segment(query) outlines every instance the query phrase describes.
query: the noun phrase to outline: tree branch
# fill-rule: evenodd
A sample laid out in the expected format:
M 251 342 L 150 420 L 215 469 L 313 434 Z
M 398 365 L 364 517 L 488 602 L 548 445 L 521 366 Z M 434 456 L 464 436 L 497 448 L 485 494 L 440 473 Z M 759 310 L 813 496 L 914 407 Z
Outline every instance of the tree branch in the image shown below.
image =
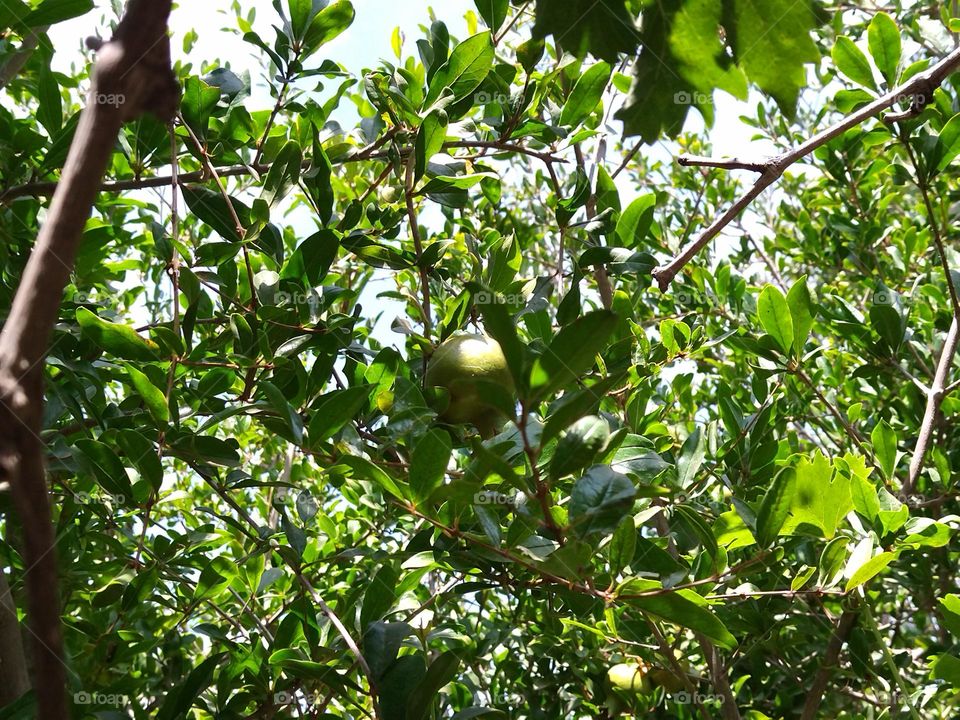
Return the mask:
M 943 399 L 947 393 L 947 384 L 960 337 L 960 305 L 944 243 L 931 199 L 926 178 L 922 175 L 916 156 L 905 138 L 903 142 L 916 174 L 916 183 L 923 199 L 930 229 L 938 254 L 947 285 L 953 310 L 953 318 L 938 363 L 933 381 L 927 392 L 927 401 L 916 444 L 910 465 L 908 477 L 902 488 L 903 492 L 908 494 L 913 492 L 920 475 Z
M 0 686 L 0 707 L 4 707 L 12 703 L 30 690 L 30 684 L 21 631 L 17 610 L 5 573 L 0 569 L 0 675 L 4 679 Z
M 800 720 L 815 720 L 831 677 L 837 666 L 840 654 L 848 636 L 855 625 L 859 614 L 859 607 L 853 607 L 843 611 L 827 647 L 822 663 L 815 676 L 807 694 Z
M 179 91 L 171 69 L 167 22 L 172 0 L 131 0 L 113 39 L 100 48 L 92 76 L 91 88 L 53 200 L 19 284 L 7 322 L 0 333 L 0 481 L 9 482 L 23 534 L 30 626 L 35 638 L 34 664 L 38 716 L 47 720 L 64 720 L 70 716 L 65 694 L 66 676 L 63 654 L 55 545 L 40 436 L 43 406 L 43 362 L 65 288 L 70 276 L 81 237 L 123 123 L 149 111 L 166 121 L 179 103 Z
M 957 349 L 960 338 L 960 329 L 956 315 L 952 321 L 941 354 L 933 382 L 927 394 L 927 402 L 917 441 L 911 461 L 907 480 L 902 487 L 902 493 L 909 494 L 913 492 L 923 467 L 924 459 L 932 439 L 934 426 L 942 400 L 946 393 L 946 383 Z
M 925 97 L 960 66 L 960 49 L 956 49 L 931 68 L 917 75 L 794 148 L 763 162 L 745 163 L 735 160 L 716 160 L 709 166 L 728 168 L 734 167 L 748 169 L 761 173 L 754 184 L 730 209 L 717 219 L 666 265 L 657 268 L 652 272 L 661 290 L 665 291 L 680 270 L 767 188 L 777 181 L 789 167 L 818 148 L 850 129 L 879 114 L 908 96 L 916 98 Z M 680 161 L 693 165 L 706 165 L 703 158 L 688 158 Z
M 443 148 L 479 148 L 527 155 L 539 159 L 548 164 L 565 162 L 562 158 L 509 142 L 476 140 L 478 141 L 458 141 L 445 143 Z M 103 182 L 100 188 L 102 192 L 116 192 L 163 187 L 170 185 L 172 179 L 170 175 L 145 178 L 133 178 Z M 43 197 L 53 195 L 59 183 L 55 181 L 40 181 L 13 186 L 0 194 L 0 205 L 21 197 Z M 370 160 L 382 160 L 389 159 L 385 153 L 377 151 L 383 141 L 389 140 L 394 133 L 388 132 L 371 147 L 332 161 L 333 166 Z M 240 164 L 214 168 L 221 178 L 254 175 L 261 175 L 271 169 L 272 163 Z M 185 184 L 206 182 L 210 178 L 205 170 L 179 174 L 179 181 Z M 404 147 L 400 149 L 401 156 L 408 156 L 413 147 Z M 312 161 L 306 159 L 301 168 L 306 170 L 312 167 Z

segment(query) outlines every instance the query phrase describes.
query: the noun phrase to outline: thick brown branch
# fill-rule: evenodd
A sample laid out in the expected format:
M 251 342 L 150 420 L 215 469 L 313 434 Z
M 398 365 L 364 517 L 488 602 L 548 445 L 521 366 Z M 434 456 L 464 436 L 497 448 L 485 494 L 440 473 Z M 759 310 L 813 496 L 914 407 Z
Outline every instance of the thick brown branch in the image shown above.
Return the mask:
M 66 700 L 56 557 L 40 434 L 43 400 L 42 367 L 52 329 L 57 319 L 63 290 L 69 280 L 80 239 L 123 123 L 149 110 L 166 121 L 178 104 L 178 90 L 170 65 L 169 42 L 165 33 L 172 0 L 131 0 L 114 38 L 100 48 L 92 77 L 91 90 L 48 213 L 19 284 L 8 319 L 0 333 L 0 481 L 9 482 L 23 535 L 30 624 L 35 640 L 34 651 L 38 717 L 48 720 L 67 719 L 70 714 Z
M 666 290 L 680 270 L 767 188 L 779 179 L 788 167 L 841 134 L 888 109 L 907 96 L 916 97 L 939 85 L 960 66 L 960 48 L 952 52 L 930 69 L 913 77 L 908 81 L 847 116 L 843 120 L 824 130 L 792 149 L 761 163 L 737 163 L 761 174 L 754 185 L 726 212 L 706 229 L 692 242 L 667 264 L 654 270 L 653 275 L 662 291 Z M 715 167 L 728 167 L 729 161 L 718 160 Z

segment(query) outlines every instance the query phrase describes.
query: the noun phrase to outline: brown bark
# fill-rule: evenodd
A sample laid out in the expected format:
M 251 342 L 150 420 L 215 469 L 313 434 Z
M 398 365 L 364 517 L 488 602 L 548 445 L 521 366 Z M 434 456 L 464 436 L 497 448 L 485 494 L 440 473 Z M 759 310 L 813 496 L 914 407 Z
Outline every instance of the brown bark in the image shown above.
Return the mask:
M 9 315 L 0 335 L 0 481 L 9 482 L 24 541 L 29 628 L 33 634 L 38 715 L 45 720 L 58 720 L 69 717 L 66 695 L 66 671 L 63 655 L 55 546 L 40 436 L 43 401 L 43 363 L 64 290 L 69 279 L 82 233 L 114 149 L 121 124 L 149 110 L 165 121 L 176 111 L 179 93 L 171 70 L 167 23 L 172 0 L 131 0 L 113 39 L 100 47 L 92 77 L 91 88 L 59 184 L 16 293 Z
M 17 609 L 4 572 L 0 569 L 0 679 L 0 707 L 10 704 L 26 693 L 30 688 L 21 630 L 18 618 Z
M 818 711 L 831 679 L 838 666 L 839 657 L 848 636 L 856 624 L 859 613 L 858 607 L 851 607 L 842 613 L 829 643 L 821 665 L 814 678 L 806 697 L 800 720 L 815 720 Z

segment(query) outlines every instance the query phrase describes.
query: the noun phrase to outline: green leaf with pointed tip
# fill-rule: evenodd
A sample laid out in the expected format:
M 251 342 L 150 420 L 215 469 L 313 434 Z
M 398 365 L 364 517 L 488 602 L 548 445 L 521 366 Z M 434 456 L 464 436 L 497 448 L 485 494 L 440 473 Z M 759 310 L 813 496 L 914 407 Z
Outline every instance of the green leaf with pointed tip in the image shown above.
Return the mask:
M 776 476 L 765 494 L 757 515 L 756 540 L 761 546 L 766 547 L 774 542 L 788 515 L 792 504 L 795 487 L 796 473 L 793 468 L 786 468 Z
M 960 596 L 953 594 L 948 594 L 942 598 L 938 599 L 943 624 L 955 637 L 960 638 Z
M 632 516 L 626 516 L 620 521 L 615 530 L 607 549 L 610 565 L 611 574 L 615 576 L 621 571 L 629 567 L 635 555 L 637 540 L 637 529 Z
M 170 415 L 167 400 L 163 393 L 143 372 L 129 364 L 125 363 L 124 365 L 131 383 L 144 402 L 149 412 L 158 423 L 165 424 L 169 421 Z
M 595 533 L 611 533 L 626 514 L 630 513 L 636 494 L 636 488 L 627 476 L 616 472 L 606 465 L 596 465 L 575 483 L 570 499 L 569 514 L 571 522 L 581 536 L 585 536 Z
M 105 444 L 91 439 L 81 439 L 76 441 L 75 445 L 89 466 L 100 485 L 118 501 L 122 504 L 128 504 L 133 502 L 133 491 L 126 471 L 123 464 L 113 449 Z
M 301 147 L 296 141 L 290 140 L 283 146 L 272 163 L 263 181 L 261 197 L 271 208 L 286 197 L 288 192 L 299 182 L 303 157 Z
M 899 28 L 891 16 L 884 12 L 878 12 L 872 19 L 868 28 L 868 46 L 874 61 L 884 77 L 891 86 L 896 83 L 899 65 L 902 54 L 902 42 Z
M 428 497 L 443 481 L 452 452 L 452 443 L 449 435 L 446 431 L 435 428 L 426 433 L 419 441 L 415 447 L 412 454 L 409 471 L 410 486 L 416 497 L 422 499 Z
M 475 5 L 480 16 L 484 21 L 490 30 L 494 32 L 498 31 L 503 24 L 507 16 L 509 9 L 509 0 L 475 0 Z
M 757 313 L 764 330 L 773 338 L 784 353 L 790 354 L 793 348 L 794 332 L 793 318 L 787 301 L 779 289 L 771 285 L 767 285 L 760 294 L 757 306 Z
M 894 552 L 883 552 L 869 559 L 855 571 L 849 579 L 845 587 L 845 592 L 849 592 L 855 588 L 866 583 L 885 569 L 891 562 L 897 558 L 898 554 Z
M 428 163 L 433 156 L 441 151 L 445 140 L 448 123 L 447 113 L 441 109 L 437 109 L 427 115 L 422 122 L 417 135 L 415 146 L 416 163 L 415 168 L 415 179 L 419 180 L 425 172 Z
M 897 457 L 897 439 L 895 431 L 886 421 L 881 420 L 874 428 L 871 433 L 871 439 L 875 455 L 886 478 L 890 479 L 893 475 Z
M 322 396 L 314 402 L 312 410 L 313 417 L 309 423 L 308 430 L 311 445 L 315 445 L 333 436 L 357 415 L 363 408 L 367 407 L 370 396 L 376 386 L 370 384 L 360 385 L 333 391 Z
M 579 78 L 564 106 L 559 121 L 561 125 L 576 127 L 590 116 L 599 103 L 612 73 L 612 67 L 608 63 L 601 61 L 588 68 Z
M 412 691 L 407 702 L 406 720 L 425 720 L 433 716 L 432 712 L 435 700 L 441 689 L 453 680 L 460 665 L 460 654 L 454 651 L 447 651 L 433 661 L 422 679 Z
M 130 326 L 110 322 L 102 319 L 89 310 L 81 307 L 76 310 L 76 317 L 81 329 L 81 334 L 90 340 L 102 350 L 120 359 L 146 361 L 153 361 L 159 359 L 159 346 L 151 340 L 142 337 Z
M 322 9 L 313 19 L 305 34 L 303 45 L 305 53 L 301 61 L 324 45 L 338 36 L 351 26 L 355 17 L 355 11 L 352 3 L 347 0 L 340 0 Z
M 870 89 L 876 90 L 876 86 L 871 65 L 866 56 L 852 40 L 845 36 L 839 36 L 836 41 L 831 53 L 834 63 L 839 71 L 853 81 Z
M 617 224 L 615 232 L 621 246 L 628 248 L 636 248 L 645 240 L 652 226 L 656 204 L 656 196 L 653 192 L 639 197 L 632 201 L 622 213 Z
M 937 137 L 937 146 L 935 151 L 936 165 L 938 170 L 944 170 L 960 153 L 960 113 L 952 117 L 943 127 L 940 131 Z
M 456 100 L 463 99 L 475 90 L 484 80 L 492 67 L 495 54 L 489 31 L 484 31 L 464 40 L 454 49 L 446 63 L 438 70 L 431 80 L 424 106 L 429 107 L 440 97 L 443 91 L 449 89 Z
M 562 328 L 534 364 L 531 374 L 530 383 L 531 392 L 538 398 L 548 397 L 582 375 L 593 367 L 596 356 L 604 347 L 617 325 L 617 316 L 612 312 L 604 310 L 589 313 Z
M 44 0 L 23 19 L 24 24 L 28 27 L 34 28 L 51 25 L 85 14 L 94 8 L 94 0 Z
M 631 605 L 679 626 L 701 633 L 723 648 L 732 649 L 737 647 L 736 639 L 700 596 L 690 590 L 667 591 L 662 594 L 624 599 Z M 629 584 L 625 588 L 629 593 Z
M 794 335 L 793 343 L 795 352 L 799 357 L 802 353 L 813 325 L 814 309 L 807 282 L 806 276 L 801 276 L 788 291 L 786 298 L 792 320 Z

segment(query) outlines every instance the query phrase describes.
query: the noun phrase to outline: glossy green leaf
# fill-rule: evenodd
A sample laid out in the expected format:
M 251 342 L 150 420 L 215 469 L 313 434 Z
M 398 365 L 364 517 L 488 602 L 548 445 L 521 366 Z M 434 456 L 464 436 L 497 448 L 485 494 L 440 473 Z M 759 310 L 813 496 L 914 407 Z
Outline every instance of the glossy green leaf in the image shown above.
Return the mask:
M 426 106 L 432 105 L 440 97 L 444 90 L 449 90 L 455 99 L 461 99 L 467 96 L 477 88 L 488 74 L 493 64 L 494 54 L 490 33 L 486 31 L 477 34 L 465 40 L 454 49 L 446 63 L 438 70 L 431 80 L 425 101 Z
M 143 400 L 145 405 L 155 421 L 161 424 L 166 424 L 170 418 L 169 407 L 164 393 L 140 370 L 129 364 L 125 364 L 128 376 L 132 385 Z
M 884 77 L 891 86 L 896 83 L 902 50 L 900 31 L 894 19 L 885 12 L 877 12 L 868 26 L 868 44 L 871 56 Z
M 771 285 L 767 285 L 760 294 L 757 306 L 757 313 L 764 330 L 772 337 L 782 351 L 789 354 L 793 350 L 794 334 L 794 323 L 788 302 L 779 289 Z
M 595 311 L 578 319 L 560 330 L 534 364 L 530 382 L 531 391 L 538 397 L 547 397 L 579 377 L 593 366 L 597 354 L 601 351 L 617 324 L 617 319 L 614 313 L 607 311 Z
M 775 541 L 789 513 L 792 504 L 795 487 L 796 474 L 793 468 L 786 468 L 776 476 L 764 495 L 757 514 L 756 537 L 758 543 L 763 546 L 769 546 Z
M 831 53 L 834 63 L 839 71 L 853 81 L 870 89 L 876 89 L 872 68 L 866 56 L 849 37 L 841 36 L 837 38 Z
M 579 125 L 592 113 L 599 103 L 609 80 L 612 70 L 611 66 L 605 62 L 599 62 L 592 66 L 580 76 L 561 112 L 559 121 L 561 125 L 574 126 Z
M 145 361 L 154 361 L 159 359 L 159 346 L 154 342 L 139 335 L 134 329 L 129 326 L 104 320 L 85 308 L 78 308 L 76 312 L 76 319 L 80 326 L 82 335 L 90 340 L 99 348 L 105 352 L 121 359 Z
M 413 450 L 410 466 L 410 486 L 416 496 L 422 499 L 428 497 L 432 491 L 442 484 L 452 452 L 452 443 L 448 433 L 439 429 L 433 429 L 423 435 Z

